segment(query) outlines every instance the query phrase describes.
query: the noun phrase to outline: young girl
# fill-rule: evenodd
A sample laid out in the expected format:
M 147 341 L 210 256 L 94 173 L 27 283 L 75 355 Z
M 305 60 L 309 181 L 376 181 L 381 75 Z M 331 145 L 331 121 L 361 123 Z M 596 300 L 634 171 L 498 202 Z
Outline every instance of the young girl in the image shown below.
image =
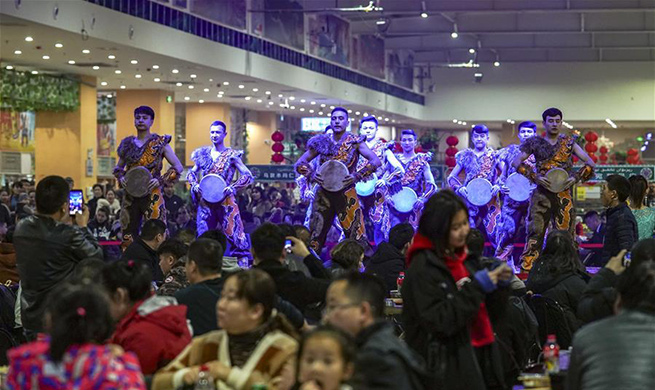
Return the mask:
M 354 369 L 353 362 L 355 354 L 354 343 L 351 337 L 336 328 L 325 326 L 318 328 L 305 336 L 301 343 L 299 352 L 297 389 L 302 390 L 342 390 L 349 389 L 351 387 L 343 384 L 352 376 Z

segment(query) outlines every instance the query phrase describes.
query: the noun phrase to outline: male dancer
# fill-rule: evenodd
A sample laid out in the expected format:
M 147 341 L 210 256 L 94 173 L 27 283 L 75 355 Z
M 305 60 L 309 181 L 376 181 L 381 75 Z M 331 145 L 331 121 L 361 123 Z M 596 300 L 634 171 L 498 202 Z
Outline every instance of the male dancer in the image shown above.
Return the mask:
M 113 172 L 121 187 L 125 187 L 125 173 L 131 169 L 140 166 L 147 168 L 152 175 L 152 179 L 148 184 L 148 195 L 136 199 L 126 192 L 120 214 L 120 220 L 123 233 L 124 241 L 130 241 L 134 235 L 139 234 L 143 217 L 147 219 L 159 219 L 166 222 L 166 210 L 161 188 L 167 183 L 172 183 L 176 180 L 183 169 L 182 165 L 169 144 L 172 140 L 170 135 L 161 136 L 150 132 L 155 118 L 154 110 L 146 105 L 135 108 L 134 115 L 135 127 L 137 131 L 137 136 L 129 136 L 122 140 L 117 151 L 119 160 Z M 163 158 L 172 166 L 165 174 L 161 175 Z
M 496 241 L 498 245 L 495 252 L 495 257 L 510 262 L 513 267 L 512 255 L 514 249 L 514 245 L 518 240 L 523 241 L 525 234 L 525 224 L 528 212 L 529 200 L 521 202 L 512 199 L 508 196 L 509 192 L 509 188 L 505 185 L 507 178 L 517 171 L 512 164 L 516 157 L 521 154 L 520 146 L 515 144 L 511 144 L 500 151 L 498 155 L 498 164 L 501 172 L 498 181 L 503 200 L 501 216 L 497 231 L 497 236 Z M 519 124 L 518 129 L 518 135 L 521 145 L 531 138 L 536 135 L 537 125 L 532 122 L 527 121 Z M 532 155 L 525 161 L 533 170 L 535 164 L 534 157 Z
M 494 245 L 496 240 L 494 232 L 498 223 L 500 208 L 497 194 L 501 188 L 496 184 L 497 172 L 496 151 L 488 147 L 489 135 L 489 130 L 485 125 L 479 124 L 473 127 L 471 131 L 471 139 L 474 147 L 459 151 L 455 157 L 457 163 L 448 178 L 448 183 L 453 190 L 467 201 L 469 210 L 469 218 L 471 227 L 477 228 L 486 235 L 486 239 Z M 491 199 L 486 206 L 475 206 L 469 200 L 469 194 L 466 186 L 475 178 L 485 178 L 492 184 Z M 459 181 L 458 177 L 463 168 L 466 176 L 463 184 Z
M 210 126 L 210 139 L 213 145 L 198 148 L 192 153 L 191 158 L 195 165 L 187 174 L 187 180 L 190 185 L 193 198 L 198 203 L 197 220 L 197 232 L 198 236 L 211 229 L 219 229 L 224 233 L 233 247 L 230 252 L 234 254 L 246 254 L 249 248 L 235 195 L 237 191 L 251 184 L 253 180 L 252 174 L 240 159 L 244 152 L 224 146 L 224 142 L 227 132 L 225 123 L 221 121 L 214 121 Z M 203 200 L 199 183 L 203 176 L 209 174 L 215 174 L 221 176 L 228 185 L 224 191 L 225 198 L 221 202 L 209 203 Z M 240 176 L 233 184 L 235 170 L 239 170 Z
M 543 124 L 546 131 L 545 138 L 536 136 L 529 139 L 521 145 L 521 154 L 516 157 L 513 164 L 517 171 L 530 179 L 537 184 L 537 188 L 532 193 L 528 215 L 528 235 L 525 248 L 521 257 L 521 269 L 529 271 L 542 250 L 544 237 L 547 228 L 551 220 L 556 230 L 568 230 L 574 238 L 575 216 L 571 187 L 577 182 L 584 182 L 593 177 L 595 164 L 576 142 L 579 136 L 577 132 L 570 134 L 560 134 L 563 116 L 561 111 L 556 108 L 550 108 L 542 113 Z M 553 168 L 560 168 L 566 170 L 569 174 L 561 192 L 552 192 L 551 183 L 546 177 L 546 173 Z M 577 156 L 585 165 L 571 176 L 573 153 Z M 533 154 L 536 162 L 536 171 L 523 161 L 528 159 Z
M 416 232 L 424 205 L 429 199 L 438 189 L 429 166 L 432 157 L 431 153 L 415 153 L 417 137 L 415 132 L 409 128 L 401 131 L 401 145 L 403 152 L 396 156 L 403 168 L 404 172 L 399 182 L 392 183 L 390 186 L 390 193 L 395 194 L 404 187 L 408 187 L 414 190 L 418 197 L 417 201 L 414 203 L 412 212 L 406 213 L 402 213 L 396 210 L 392 200 L 390 199 L 392 217 L 394 226 L 400 223 L 409 222 Z
M 350 173 L 344 180 L 344 189 L 336 192 L 331 192 L 319 187 L 311 206 L 311 213 L 310 224 L 311 238 L 310 245 L 318 254 L 325 242 L 329 230 L 336 214 L 347 238 L 358 240 L 365 248 L 369 246 L 367 242 L 362 211 L 359 204 L 354 184 L 371 175 L 381 164 L 377 156 L 368 147 L 363 138 L 346 131 L 349 122 L 347 110 L 337 106 L 331 113 L 332 137 L 322 134 L 312 137 L 307 144 L 307 150 L 299 159 L 296 164 L 296 172 L 322 185 L 321 175 L 314 171 L 311 166 L 311 161 L 319 157 L 319 166 L 329 160 L 340 161 L 346 165 Z M 361 155 L 370 162 L 363 168 L 359 170 L 355 169 Z
M 365 217 L 368 216 L 373 226 L 373 236 L 375 244 L 378 245 L 382 242 L 387 240 L 391 226 L 388 208 L 386 202 L 388 195 L 388 184 L 395 176 L 404 174 L 405 170 L 393 153 L 388 148 L 388 143 L 377 137 L 378 125 L 377 119 L 373 116 L 366 116 L 360 122 L 360 135 L 366 137 L 366 143 L 370 150 L 377 155 L 383 165 L 376 171 L 378 179 L 374 193 L 364 197 L 360 196 L 359 201 Z M 360 159 L 357 166 L 357 170 L 362 169 L 369 163 L 366 159 Z

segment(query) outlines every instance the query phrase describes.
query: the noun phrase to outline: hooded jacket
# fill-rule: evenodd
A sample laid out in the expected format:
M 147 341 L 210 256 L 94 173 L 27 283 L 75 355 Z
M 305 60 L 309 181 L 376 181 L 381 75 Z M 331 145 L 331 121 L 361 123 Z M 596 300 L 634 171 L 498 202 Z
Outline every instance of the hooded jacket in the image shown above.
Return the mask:
M 135 353 L 139 360 L 144 375 L 149 375 L 165 365 L 176 357 L 191 341 L 191 331 L 187 322 L 186 315 L 187 307 L 177 304 L 175 298 L 162 296 L 152 296 L 142 301 L 137 302 L 128 314 L 120 320 L 109 342 L 123 347 L 126 351 Z
M 403 254 L 394 246 L 387 242 L 381 242 L 376 251 L 371 258 L 366 268 L 366 272 L 372 274 L 376 275 L 384 281 L 388 291 L 395 290 L 397 289 L 397 280 L 399 273 L 405 271 L 405 260 Z

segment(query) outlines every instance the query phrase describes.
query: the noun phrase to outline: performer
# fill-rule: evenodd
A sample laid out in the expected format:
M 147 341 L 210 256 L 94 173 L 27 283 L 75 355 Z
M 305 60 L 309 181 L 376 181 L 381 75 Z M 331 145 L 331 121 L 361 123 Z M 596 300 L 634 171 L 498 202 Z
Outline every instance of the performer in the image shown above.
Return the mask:
M 517 172 L 512 164 L 516 157 L 521 154 L 520 145 L 512 144 L 502 149 L 498 155 L 498 163 L 501 174 L 498 179 L 502 200 L 501 215 L 499 224 L 497 230 L 497 236 L 496 241 L 498 245 L 495 252 L 495 257 L 502 260 L 506 260 L 510 266 L 514 266 L 512 257 L 515 243 L 524 241 L 527 215 L 529 204 L 529 199 L 524 201 L 516 201 L 509 196 L 510 189 L 506 185 L 507 178 Z M 536 135 L 537 125 L 532 122 L 527 121 L 519 124 L 518 129 L 518 135 L 521 146 L 529 139 Z M 526 163 L 533 171 L 535 164 L 534 156 L 530 155 Z
M 322 185 L 324 180 L 319 173 L 311 168 L 311 161 L 318 157 L 320 166 L 329 160 L 335 160 L 345 164 L 350 174 L 344 179 L 344 187 L 341 191 L 330 192 L 321 187 L 317 189 L 315 198 L 311 205 L 310 231 L 311 235 L 310 246 L 319 254 L 335 216 L 337 216 L 347 238 L 351 238 L 360 242 L 365 248 L 369 247 L 366 237 L 363 216 L 354 186 L 356 182 L 360 181 L 373 173 L 381 164 L 377 156 L 368 147 L 363 138 L 346 131 L 349 122 L 347 110 L 337 106 L 331 113 L 332 137 L 322 134 L 312 137 L 307 144 L 307 150 L 299 159 L 296 164 L 296 172 Z M 363 168 L 359 170 L 354 170 L 361 155 L 370 162 Z
M 391 226 L 389 211 L 386 201 L 388 194 L 388 186 L 389 181 L 398 176 L 404 174 L 405 170 L 391 150 L 388 149 L 388 143 L 377 137 L 378 125 L 377 119 L 373 116 L 366 116 L 360 122 L 360 135 L 365 136 L 367 145 L 371 151 L 377 155 L 382 165 L 376 172 L 378 179 L 375 185 L 375 192 L 368 196 L 359 196 L 360 205 L 363 211 L 365 218 L 369 217 L 373 228 L 373 236 L 375 244 L 378 245 L 382 242 L 387 240 Z M 360 159 L 357 166 L 357 170 L 363 169 L 368 164 L 368 160 L 364 159 Z
M 227 132 L 225 123 L 221 121 L 214 121 L 210 126 L 210 139 L 213 145 L 199 148 L 192 153 L 191 158 L 195 165 L 187 174 L 187 179 L 190 185 L 193 198 L 198 203 L 197 220 L 197 232 L 198 236 L 211 229 L 219 229 L 226 235 L 232 247 L 230 253 L 235 254 L 247 254 L 249 247 L 248 241 L 244 229 L 235 195 L 237 191 L 247 186 L 253 182 L 253 175 L 240 159 L 244 152 L 224 146 L 224 142 Z M 227 185 L 224 191 L 225 198 L 221 202 L 210 203 L 202 199 L 202 192 L 199 184 L 202 177 L 208 174 L 215 174 L 221 176 Z M 235 170 L 240 174 L 238 180 L 233 182 Z
M 586 181 L 593 177 L 595 164 L 576 142 L 579 136 L 577 132 L 570 134 L 560 134 L 563 116 L 561 111 L 556 108 L 549 108 L 542 114 L 543 124 L 546 131 L 546 138 L 537 136 L 529 139 L 521 145 L 521 154 L 516 157 L 513 163 L 518 172 L 524 175 L 537 184 L 537 188 L 532 193 L 528 215 L 528 235 L 525 248 L 521 257 L 521 269 L 529 271 L 542 250 L 544 236 L 549 224 L 553 221 L 554 228 L 560 230 L 568 230 L 574 238 L 575 218 L 575 213 L 571 188 L 575 183 Z M 557 191 L 546 175 L 550 170 L 556 168 L 562 168 L 570 175 L 562 185 L 563 190 Z M 572 154 L 576 155 L 585 165 L 572 175 Z M 528 159 L 533 154 L 536 162 L 536 172 L 524 161 Z
M 183 169 L 182 165 L 170 145 L 171 139 L 170 135 L 161 136 L 150 132 L 155 118 L 154 110 L 146 105 L 135 108 L 134 115 L 134 120 L 137 136 L 130 136 L 122 140 L 117 151 L 119 160 L 113 172 L 121 187 L 125 187 L 126 183 L 124 176 L 131 169 L 137 167 L 144 167 L 149 170 L 152 177 L 147 188 L 148 194 L 140 198 L 136 198 L 126 192 L 120 214 L 120 220 L 124 241 L 130 241 L 134 235 L 139 235 L 142 219 L 159 219 L 166 222 L 166 210 L 162 190 L 163 186 L 167 183 L 174 183 Z M 164 175 L 161 175 L 164 158 L 171 166 Z
M 500 213 L 498 194 L 500 187 L 496 184 L 497 170 L 496 151 L 488 146 L 489 136 L 489 130 L 485 125 L 479 124 L 473 127 L 471 131 L 471 137 L 474 148 L 461 150 L 455 156 L 457 164 L 448 177 L 448 183 L 453 190 L 468 202 L 470 225 L 478 229 L 486 235 L 486 240 L 490 242 L 495 246 L 495 231 Z M 468 194 L 467 186 L 473 179 L 483 178 L 491 182 L 491 199 L 485 206 L 476 206 L 470 202 L 469 197 L 474 194 Z M 463 168 L 466 176 L 463 184 L 459 181 L 458 177 Z
M 401 140 L 402 154 L 396 155 L 397 160 L 401 163 L 404 171 L 399 181 L 390 185 L 390 192 L 392 195 L 396 193 L 404 187 L 409 187 L 417 194 L 418 198 L 414 204 L 411 212 L 407 213 L 401 213 L 396 209 L 392 199 L 390 199 L 391 209 L 391 215 L 393 219 L 393 225 L 404 222 L 409 222 L 416 232 L 418 227 L 418 223 L 425 204 L 429 199 L 438 189 L 429 166 L 432 157 L 431 153 L 415 153 L 417 138 L 416 133 L 410 129 L 406 129 L 401 131 Z

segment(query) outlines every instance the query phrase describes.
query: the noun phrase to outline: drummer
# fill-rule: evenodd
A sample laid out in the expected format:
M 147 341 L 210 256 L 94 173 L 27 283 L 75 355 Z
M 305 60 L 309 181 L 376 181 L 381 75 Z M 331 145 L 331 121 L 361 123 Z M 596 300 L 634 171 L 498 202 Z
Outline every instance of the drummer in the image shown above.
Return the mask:
M 225 234 L 231 246 L 229 253 L 238 257 L 248 255 L 249 246 L 235 195 L 237 191 L 253 183 L 253 175 L 241 160 L 242 151 L 233 149 L 224 145 L 227 129 L 225 123 L 217 120 L 212 123 L 209 128 L 209 133 L 212 146 L 205 146 L 197 149 L 190 155 L 194 165 L 187 175 L 187 180 L 190 185 L 193 199 L 198 204 L 197 217 L 197 232 L 198 236 L 211 229 L 218 229 Z M 227 186 L 218 197 L 224 199 L 218 202 L 211 203 L 204 200 L 200 182 L 203 177 L 211 174 L 221 176 Z M 239 179 L 233 182 L 235 171 L 239 171 Z
M 391 184 L 390 189 L 390 193 L 394 195 L 404 188 L 407 187 L 413 190 L 417 197 L 410 212 L 401 212 L 397 210 L 393 200 L 395 198 L 390 198 L 392 224 L 395 226 L 400 223 L 407 222 L 411 224 L 415 231 L 417 230 L 420 217 L 425 204 L 429 199 L 438 189 L 429 166 L 432 157 L 432 153 L 416 153 L 415 151 L 417 140 L 417 136 L 414 130 L 408 129 L 401 131 L 401 141 L 402 153 L 395 156 L 402 166 L 404 171 L 399 181 Z
M 447 181 L 450 187 L 459 195 L 467 201 L 469 210 L 469 220 L 471 227 L 475 227 L 486 235 L 485 239 L 495 247 L 495 231 L 500 215 L 500 206 L 497 194 L 501 189 L 496 183 L 498 169 L 496 156 L 497 152 L 488 146 L 489 138 L 489 130 L 486 125 L 478 124 L 473 127 L 470 133 L 473 147 L 459 151 L 455 156 L 456 165 L 448 177 Z M 467 185 L 473 180 L 479 178 L 486 179 L 490 187 L 490 199 L 485 206 L 475 206 L 471 200 L 477 194 L 468 192 Z M 463 169 L 466 175 L 463 185 L 458 177 Z
M 139 234 L 143 219 L 159 219 L 166 222 L 166 211 L 162 189 L 165 184 L 175 182 L 184 168 L 170 146 L 171 138 L 170 134 L 161 136 L 150 131 L 155 118 L 154 110 L 146 105 L 135 108 L 134 115 L 134 122 L 137 132 L 137 136 L 129 136 L 122 140 L 117 151 L 119 159 L 113 173 L 121 187 L 125 188 L 128 184 L 125 177 L 127 171 L 139 167 L 144 167 L 149 171 L 152 178 L 147 186 L 147 193 L 144 197 L 135 198 L 126 191 L 120 215 L 120 221 L 123 233 L 124 241 L 131 241 L 132 237 Z M 163 176 L 161 173 L 164 158 L 171 166 Z
M 360 127 L 359 134 L 366 137 L 366 144 L 378 157 L 383 165 L 376 171 L 375 191 L 372 194 L 365 196 L 358 192 L 361 207 L 365 216 L 369 218 L 373 227 L 373 236 L 376 247 L 382 242 L 387 240 L 391 226 L 386 200 L 388 192 L 387 184 L 395 177 L 404 174 L 405 170 L 391 150 L 388 149 L 388 143 L 377 136 L 378 128 L 378 120 L 373 116 L 365 116 L 360 122 Z M 365 159 L 359 159 L 357 169 L 363 169 L 369 161 Z
M 528 229 L 525 249 L 521 257 L 521 268 L 526 271 L 530 270 L 541 251 L 546 230 L 552 220 L 554 229 L 561 230 L 568 230 L 575 238 L 575 213 L 571 188 L 575 183 L 587 181 L 594 176 L 594 162 L 576 142 L 579 137 L 579 133 L 575 131 L 569 134 L 560 134 L 563 117 L 562 112 L 556 108 L 550 108 L 542 113 L 543 125 L 546 131 L 545 137 L 536 136 L 529 139 L 520 146 L 521 152 L 513 162 L 513 166 L 522 174 L 538 185 L 536 190 L 532 192 L 528 217 Z M 553 168 L 563 170 L 570 176 L 561 183 L 555 183 L 546 177 Z M 573 162 L 572 158 L 574 153 L 585 165 L 572 175 Z M 525 162 L 530 156 L 534 155 L 536 166 L 536 171 Z
M 502 201 L 502 211 L 499 226 L 498 224 L 496 241 L 498 244 L 495 253 L 496 258 L 507 261 L 510 266 L 514 266 L 512 257 L 514 249 L 514 243 L 525 241 L 526 221 L 529 204 L 529 198 L 525 200 L 513 200 L 510 190 L 506 184 L 508 177 L 517 172 L 516 169 L 511 165 L 515 158 L 521 153 L 519 145 L 512 144 L 498 151 L 498 162 L 500 173 L 497 184 L 500 186 Z M 518 135 L 521 145 L 530 138 L 536 135 L 537 129 L 537 125 L 532 122 L 526 121 L 519 124 L 518 129 Z M 525 163 L 534 170 L 535 161 L 533 155 L 530 156 Z M 528 182 L 527 184 L 532 188 L 533 186 Z
M 349 173 L 343 180 L 343 188 L 337 191 L 328 191 L 320 186 L 317 190 L 315 197 L 311 205 L 310 230 L 311 234 L 310 245 L 319 254 L 325 242 L 329 230 L 336 215 L 347 238 L 355 239 L 367 248 L 369 247 L 366 236 L 363 215 L 355 189 L 355 183 L 367 178 L 379 168 L 381 164 L 380 160 L 368 147 L 365 142 L 365 137 L 360 137 L 346 131 L 349 123 L 348 113 L 343 107 L 336 107 L 331 113 L 332 135 L 320 134 L 313 137 L 307 142 L 307 150 L 296 162 L 296 171 L 320 185 L 324 184 L 320 173 L 311 168 L 311 161 L 318 157 L 321 166 L 328 161 L 337 161 L 345 165 Z M 356 168 L 360 155 L 368 160 L 368 164 L 356 171 Z

